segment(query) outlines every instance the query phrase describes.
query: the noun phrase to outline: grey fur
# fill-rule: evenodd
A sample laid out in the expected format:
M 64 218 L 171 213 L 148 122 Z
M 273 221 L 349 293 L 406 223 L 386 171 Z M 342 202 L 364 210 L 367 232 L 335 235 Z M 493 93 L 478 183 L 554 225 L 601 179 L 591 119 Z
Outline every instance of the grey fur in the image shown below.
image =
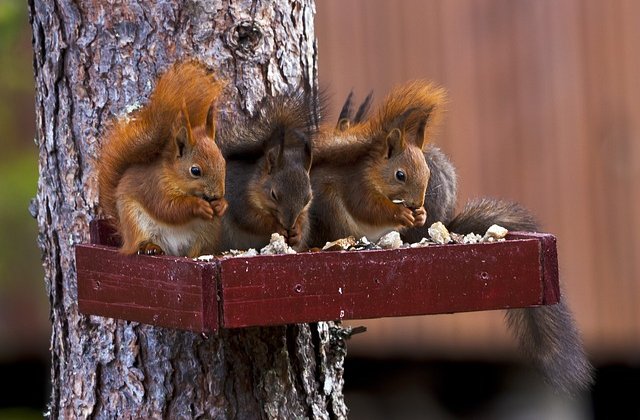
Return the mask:
M 557 392 L 572 395 L 589 388 L 593 381 L 593 368 L 587 358 L 576 323 L 565 301 L 558 304 L 533 308 L 507 310 L 506 316 L 507 324 L 517 338 L 521 349 L 532 361 L 534 365 Z M 539 231 L 538 226 L 534 218 L 527 209 L 516 203 L 487 198 L 469 201 L 462 212 L 455 217 L 448 226 L 450 231 L 464 234 L 472 232 L 482 234 L 494 223 L 513 231 Z

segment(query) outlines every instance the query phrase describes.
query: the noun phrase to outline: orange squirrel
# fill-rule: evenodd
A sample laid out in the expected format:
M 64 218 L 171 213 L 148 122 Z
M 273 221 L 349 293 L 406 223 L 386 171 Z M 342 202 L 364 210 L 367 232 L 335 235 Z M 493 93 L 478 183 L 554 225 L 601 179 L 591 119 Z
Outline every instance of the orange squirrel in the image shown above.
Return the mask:
M 112 220 L 123 241 L 121 253 L 164 254 L 183 256 L 197 256 L 204 250 L 211 252 L 216 248 L 220 219 L 226 210 L 225 189 L 225 161 L 215 142 L 215 103 L 224 87 L 201 64 L 191 61 L 174 65 L 160 77 L 147 104 L 130 117 L 116 120 L 105 135 L 98 165 L 99 199 L 105 214 Z
M 446 223 L 453 218 L 455 211 L 457 188 L 457 176 L 453 165 L 447 156 L 437 147 L 430 143 L 425 143 L 423 153 L 429 171 L 429 176 L 424 204 L 426 215 L 425 229 L 435 222 L 440 221 Z M 339 132 L 348 130 L 352 125 L 362 123 L 368 116 L 372 101 L 373 92 L 370 92 L 354 116 L 352 107 L 353 91 L 348 96 L 341 111 L 336 129 Z M 422 231 L 417 229 L 403 229 L 403 234 L 409 242 L 419 242 L 423 236 L 418 237 L 413 233 Z
M 229 209 L 222 222 L 221 249 L 236 249 L 259 248 L 268 244 L 272 233 L 277 232 L 284 236 L 288 244 L 298 250 L 304 248 L 308 229 L 308 209 L 312 195 L 309 173 L 312 159 L 311 143 L 316 131 L 316 111 L 318 104 L 308 94 L 300 93 L 287 97 L 283 96 L 268 98 L 262 108 L 262 114 L 245 124 L 239 124 L 236 120 L 220 129 L 221 147 L 227 161 L 227 173 L 226 178 Z
M 592 382 L 592 367 L 587 359 L 579 333 L 570 310 L 565 302 L 562 301 L 555 305 L 521 309 L 512 309 L 507 311 L 507 320 L 510 328 L 516 336 L 523 352 L 529 357 L 545 378 L 556 390 L 569 394 L 573 394 L 588 387 Z M 534 232 L 539 230 L 537 222 L 528 210 L 516 203 L 494 199 L 484 198 L 469 201 L 461 212 L 455 216 L 456 193 L 457 187 L 455 168 L 443 152 L 433 146 L 427 146 L 424 152 L 424 157 L 430 170 L 430 175 L 425 198 L 425 206 L 427 213 L 427 222 L 423 225 L 401 230 L 403 239 L 414 243 L 424 237 L 428 237 L 428 228 L 433 222 L 442 221 L 450 231 L 462 234 L 485 232 L 491 225 L 497 224 L 513 231 L 523 231 Z M 354 124 L 360 124 L 367 116 L 371 95 L 366 98 L 355 117 L 351 119 L 351 93 L 340 115 L 337 130 L 349 132 L 349 128 Z
M 376 240 L 389 231 L 422 226 L 427 219 L 424 203 L 430 172 L 423 154 L 423 148 L 432 128 L 438 119 L 445 101 L 445 94 L 443 90 L 427 82 L 416 81 L 394 89 L 388 96 L 372 118 L 362 121 L 370 103 L 370 96 L 360 108 L 353 123 L 349 121 L 350 113 L 350 97 L 343 108 L 338 126 L 321 130 L 314 148 L 314 164 L 311 171 L 314 197 L 311 208 L 312 225 L 309 246 L 323 246 L 325 242 L 352 235 Z

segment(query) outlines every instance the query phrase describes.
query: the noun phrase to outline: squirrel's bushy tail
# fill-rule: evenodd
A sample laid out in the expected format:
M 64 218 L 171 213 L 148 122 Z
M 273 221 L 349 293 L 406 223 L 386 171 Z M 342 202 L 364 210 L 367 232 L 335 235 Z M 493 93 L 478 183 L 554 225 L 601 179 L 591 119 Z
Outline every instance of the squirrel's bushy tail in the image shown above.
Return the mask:
M 149 163 L 158 158 L 171 138 L 175 123 L 183 107 L 187 110 L 191 126 L 195 127 L 204 125 L 209 107 L 220 95 L 224 86 L 201 64 L 195 61 L 188 61 L 173 65 L 159 79 L 147 103 L 143 107 L 131 114 L 115 120 L 102 137 L 102 148 L 99 159 L 97 160 L 100 203 L 106 216 L 117 220 L 117 213 L 115 195 L 116 189 L 123 174 L 130 165 Z
M 557 391 L 568 394 L 574 394 L 589 387 L 593 380 L 592 373 L 593 369 L 586 356 L 578 329 L 571 313 L 565 302 L 561 300 L 558 304 L 533 308 L 507 310 L 506 318 L 509 327 L 517 337 L 522 350 L 542 373 L 546 379 Z M 538 225 L 528 210 L 515 203 L 485 198 L 470 201 L 461 212 L 451 222 L 448 227 L 453 232 L 464 234 L 472 232 L 482 234 L 493 224 L 498 224 L 512 231 L 538 231 Z
M 224 122 L 221 127 L 219 145 L 225 158 L 232 160 L 239 159 L 255 159 L 263 155 L 270 138 L 276 133 L 293 131 L 310 140 L 314 137 L 317 129 L 318 112 L 322 111 L 324 104 L 324 99 L 322 95 L 315 97 L 301 89 L 289 95 L 281 95 L 265 98 L 260 114 L 253 118 L 244 120 L 239 118 Z M 282 137 L 283 147 L 291 147 L 304 146 L 304 142 L 297 141 L 297 136 L 287 136 Z
M 387 148 L 386 135 L 395 128 L 411 132 L 418 138 L 417 131 L 423 136 L 418 143 L 424 151 L 429 143 L 423 139 L 430 138 L 441 119 L 446 101 L 446 91 L 432 83 L 422 80 L 415 80 L 394 88 L 369 117 L 372 98 L 372 92 L 368 95 L 354 116 L 352 116 L 352 94 L 350 94 L 341 111 L 337 127 L 325 127 L 322 131 L 314 152 L 314 159 L 339 164 L 347 164 L 360 160 L 362 156 L 372 153 L 377 156 Z M 420 126 L 422 130 L 415 130 Z
M 380 131 L 382 132 L 387 131 L 395 125 L 398 120 L 404 118 L 408 111 L 417 118 L 407 118 L 407 123 L 416 122 L 423 117 L 428 120 L 425 136 L 429 138 L 429 131 L 436 127 L 443 113 L 443 109 L 446 102 L 446 91 L 432 83 L 422 80 L 414 80 L 393 89 L 387 96 L 370 120 L 370 128 L 373 132 Z
M 554 305 L 544 306 L 535 308 L 513 309 L 507 311 L 506 318 L 510 328 L 518 338 L 521 349 L 532 361 L 538 370 L 542 372 L 545 378 L 557 391 L 571 395 L 587 389 L 593 382 L 593 369 L 586 356 L 578 329 L 566 302 L 562 301 Z
M 463 234 L 472 233 L 483 234 L 492 224 L 497 224 L 511 231 L 520 231 L 533 232 L 538 231 L 538 224 L 529 211 L 517 203 L 489 198 L 481 198 L 469 201 L 461 212 L 452 220 L 447 224 L 448 229 L 452 232 Z

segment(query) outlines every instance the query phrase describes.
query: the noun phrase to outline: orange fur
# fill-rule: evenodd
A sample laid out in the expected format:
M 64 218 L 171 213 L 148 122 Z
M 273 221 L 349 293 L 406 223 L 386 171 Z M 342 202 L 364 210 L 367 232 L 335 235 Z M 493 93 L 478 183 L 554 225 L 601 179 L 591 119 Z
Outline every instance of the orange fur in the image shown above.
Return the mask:
M 169 248 L 167 252 L 175 254 L 191 254 L 199 252 L 204 245 L 212 245 L 218 230 L 219 221 L 211 222 L 213 215 L 221 216 L 227 206 L 223 198 L 225 161 L 213 138 L 215 134 L 215 102 L 221 94 L 223 84 L 215 79 L 202 64 L 190 61 L 174 65 L 160 77 L 146 105 L 129 117 L 116 120 L 103 137 L 103 147 L 97 163 L 101 205 L 106 216 L 112 220 L 123 239 L 122 252 L 131 253 L 143 250 L 141 244 L 159 242 Z M 195 165 L 201 168 L 202 175 L 196 178 L 190 174 L 190 168 Z M 175 241 L 181 242 L 174 247 Z
M 401 126 L 404 136 L 410 136 L 421 119 L 426 119 L 427 123 L 423 141 L 420 147 L 425 149 L 434 131 L 438 126 L 443 115 L 446 102 L 446 91 L 429 82 L 421 80 L 416 80 L 394 88 L 387 96 L 374 115 L 367 120 L 351 123 L 347 120 L 339 122 L 338 127 L 328 124 L 324 125 L 314 143 L 314 162 L 318 163 L 329 162 L 343 164 L 356 162 L 366 155 L 375 154 L 385 147 L 384 138 L 392 128 L 393 123 L 402 118 L 403 114 L 410 112 Z M 415 142 L 416 138 L 409 138 L 408 141 Z
M 423 152 L 427 145 L 434 124 L 438 121 L 446 97 L 443 90 L 423 81 L 415 81 L 399 87 L 392 91 L 370 119 L 359 121 L 365 115 L 358 115 L 354 124 L 342 117 L 337 127 L 324 127 L 314 145 L 314 165 L 311 172 L 314 197 L 311 210 L 312 215 L 311 246 L 322 246 L 324 242 L 346 236 L 367 236 L 374 241 L 388 231 L 420 226 L 425 222 L 424 200 L 430 174 Z M 401 181 L 395 176 L 400 170 L 406 178 Z M 404 204 L 397 204 L 392 200 L 403 200 Z M 343 109 L 343 114 L 349 114 L 348 110 Z

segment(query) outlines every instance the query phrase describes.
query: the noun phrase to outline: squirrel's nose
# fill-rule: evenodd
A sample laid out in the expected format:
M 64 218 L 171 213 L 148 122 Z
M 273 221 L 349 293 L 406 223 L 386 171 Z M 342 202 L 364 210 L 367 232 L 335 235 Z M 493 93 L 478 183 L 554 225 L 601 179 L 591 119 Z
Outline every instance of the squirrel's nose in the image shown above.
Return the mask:
M 422 207 L 423 205 L 423 203 L 418 204 L 415 202 L 406 202 L 405 205 L 408 208 L 414 211 Z
M 206 201 L 209 202 L 215 201 L 220 199 L 221 198 L 217 195 L 210 196 L 206 194 L 203 194 L 202 198 Z

